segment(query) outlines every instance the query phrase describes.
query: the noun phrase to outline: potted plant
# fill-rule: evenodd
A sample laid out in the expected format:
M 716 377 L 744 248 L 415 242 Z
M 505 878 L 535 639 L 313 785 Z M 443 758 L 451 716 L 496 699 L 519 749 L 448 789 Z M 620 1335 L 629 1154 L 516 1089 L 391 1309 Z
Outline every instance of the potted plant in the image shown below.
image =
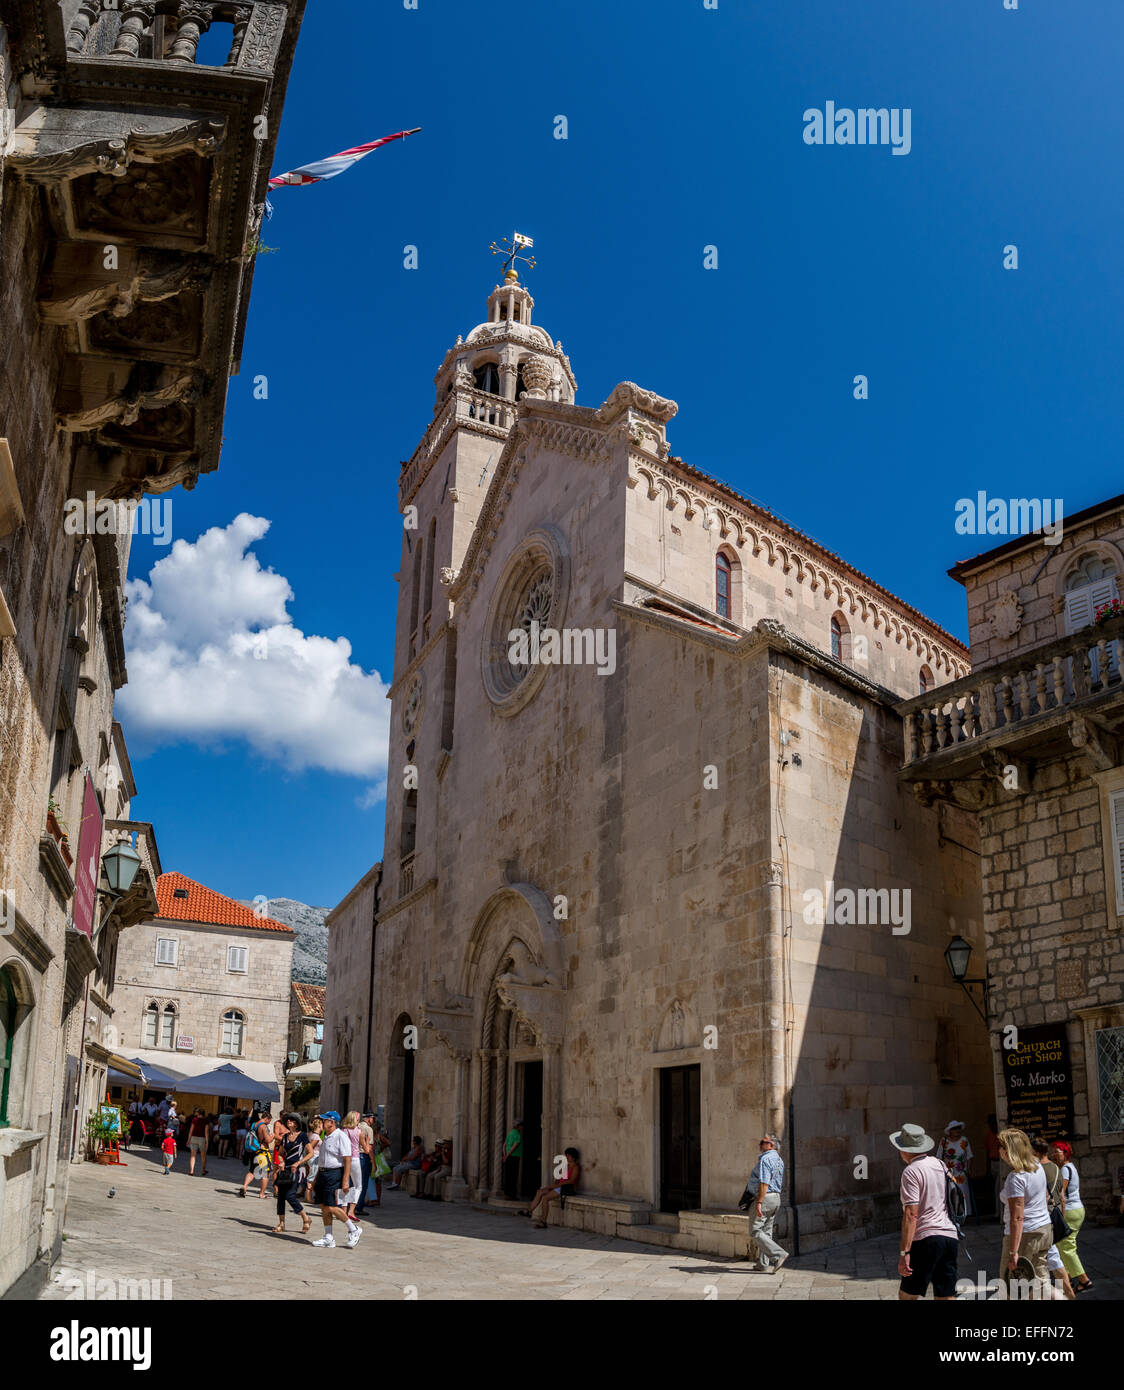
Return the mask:
M 1117 598 L 1097 607 L 1094 614 L 1094 625 L 1102 626 L 1116 619 L 1124 616 L 1124 599 Z
M 69 839 L 67 829 L 59 814 L 61 809 L 55 798 L 51 796 L 49 800 L 47 816 L 47 828 L 48 832 L 56 842 L 68 868 L 73 864 L 73 857 L 69 848 Z
M 86 1155 L 88 1160 L 103 1164 L 112 1164 L 115 1160 L 111 1153 L 99 1149 L 100 1144 L 120 1143 L 124 1130 L 124 1116 L 119 1108 L 103 1105 L 88 1117 L 85 1128 L 87 1140 Z

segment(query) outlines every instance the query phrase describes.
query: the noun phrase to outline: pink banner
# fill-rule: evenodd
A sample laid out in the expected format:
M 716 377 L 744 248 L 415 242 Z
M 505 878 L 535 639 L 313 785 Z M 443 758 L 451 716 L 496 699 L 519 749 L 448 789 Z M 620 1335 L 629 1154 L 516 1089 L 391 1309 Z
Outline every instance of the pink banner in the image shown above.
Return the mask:
M 92 778 L 87 773 L 75 874 L 75 891 L 73 917 L 76 928 L 88 936 L 92 935 L 102 836 L 102 816 Z

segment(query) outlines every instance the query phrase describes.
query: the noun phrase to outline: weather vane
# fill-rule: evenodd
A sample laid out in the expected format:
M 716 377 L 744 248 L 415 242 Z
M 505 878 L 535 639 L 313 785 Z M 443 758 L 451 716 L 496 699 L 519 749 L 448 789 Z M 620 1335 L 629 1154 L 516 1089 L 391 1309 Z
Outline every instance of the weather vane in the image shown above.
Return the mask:
M 520 248 L 530 250 L 533 246 L 533 239 L 515 231 L 509 243 L 507 238 L 502 239 L 501 244 L 492 241 L 490 248 L 493 254 L 499 254 L 505 257 L 504 266 L 505 280 L 518 280 L 518 274 L 514 263 L 521 260 L 532 270 L 536 263 L 534 257 L 518 255 Z

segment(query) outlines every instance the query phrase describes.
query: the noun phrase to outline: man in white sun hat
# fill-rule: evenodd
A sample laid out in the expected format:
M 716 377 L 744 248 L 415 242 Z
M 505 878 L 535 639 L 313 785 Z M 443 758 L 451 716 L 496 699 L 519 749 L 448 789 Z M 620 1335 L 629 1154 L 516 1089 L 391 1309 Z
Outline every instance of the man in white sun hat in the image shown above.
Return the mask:
M 929 1154 L 936 1142 L 918 1124 L 905 1124 L 888 1138 L 899 1152 L 903 1165 L 900 1188 L 903 1211 L 898 1270 L 900 1276 L 899 1301 L 915 1301 L 924 1296 L 932 1283 L 934 1301 L 955 1301 L 957 1273 L 958 1232 L 947 1211 L 945 1165 Z

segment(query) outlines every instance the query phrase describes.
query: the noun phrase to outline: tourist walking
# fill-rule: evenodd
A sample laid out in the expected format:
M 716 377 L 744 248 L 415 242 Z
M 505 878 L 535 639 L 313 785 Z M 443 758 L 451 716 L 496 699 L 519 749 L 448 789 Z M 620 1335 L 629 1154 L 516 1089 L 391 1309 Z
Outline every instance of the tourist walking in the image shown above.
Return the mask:
M 534 1218 L 537 1208 L 540 1216 L 532 1222 L 537 1229 L 544 1229 L 548 1226 L 549 1208 L 551 1203 L 558 1198 L 575 1195 L 580 1178 L 580 1154 L 576 1148 L 571 1147 L 564 1150 L 566 1165 L 564 1177 L 552 1186 L 538 1189 L 534 1197 L 531 1208 L 519 1213 Z
M 233 1116 L 228 1106 L 222 1110 L 218 1118 L 218 1157 L 225 1158 L 228 1154 L 231 1141 L 231 1127 Z
M 302 1165 L 308 1149 L 308 1137 L 303 1128 L 303 1123 L 300 1114 L 290 1113 L 283 1117 L 284 1134 L 279 1146 L 281 1164 L 275 1175 L 274 1186 L 276 1197 L 278 1224 L 272 1229 L 275 1234 L 283 1234 L 285 1229 L 285 1213 L 286 1203 L 302 1220 L 302 1234 L 307 1234 L 311 1225 L 311 1217 L 305 1212 L 298 1195 L 302 1177 Z
M 503 1172 L 503 1190 L 506 1198 L 513 1200 L 520 1196 L 520 1174 L 523 1155 L 523 1138 L 524 1122 L 517 1118 L 507 1134 L 504 1143 Z
M 264 1200 L 266 1196 L 266 1187 L 270 1172 L 270 1146 L 272 1142 L 268 1123 L 264 1115 L 255 1111 L 249 1121 L 244 1147 L 244 1151 L 248 1160 L 248 1169 L 237 1195 L 245 1199 L 249 1187 L 253 1181 L 260 1180 L 259 1198 Z
M 775 1275 L 788 1257 L 788 1253 L 772 1238 L 775 1219 L 780 1206 L 785 1165 L 778 1151 L 778 1142 L 775 1135 L 765 1135 L 760 1139 L 758 1156 L 747 1183 L 745 1194 L 749 1199 L 750 1215 L 750 1235 L 756 1240 L 757 1254 L 756 1271 Z
M 998 1136 L 1001 1157 L 1011 1170 L 1001 1188 L 1000 1198 L 1003 1209 L 1004 1238 L 1002 1248 L 1000 1273 L 1010 1289 L 1020 1259 L 1026 1260 L 1032 1269 L 1033 1281 L 1039 1292 L 1048 1286 L 1050 1278 L 1045 1255 L 1055 1240 L 1049 1214 L 1046 1175 L 1035 1156 L 1028 1137 L 1021 1130 L 1003 1129 Z
M 391 1141 L 381 1123 L 376 1119 L 374 1127 L 375 1131 L 372 1155 L 373 1159 L 372 1167 L 375 1183 L 375 1198 L 369 1205 L 381 1206 L 382 1184 L 386 1177 L 390 1176 L 389 1152 L 391 1148 Z
M 365 1214 L 370 1176 L 372 1171 L 374 1134 L 374 1116 L 372 1112 L 364 1112 L 359 1117 L 358 1132 L 359 1130 L 360 1196 L 355 1209 L 355 1217 L 361 1217 Z
M 992 1179 L 994 1212 L 997 1219 L 1001 1219 L 1002 1215 L 999 1194 L 1004 1179 L 1002 1162 L 999 1153 L 997 1116 L 991 1112 L 987 1118 L 987 1131 L 985 1135 L 985 1148 L 988 1176 Z
M 1070 1234 L 1058 1243 L 1058 1252 L 1076 1293 L 1084 1292 L 1094 1286 L 1086 1273 L 1077 1252 L 1077 1237 L 1085 1218 L 1085 1211 L 1081 1196 L 1078 1170 L 1072 1158 L 1072 1149 L 1068 1142 L 1057 1140 L 1051 1146 L 1050 1157 L 1059 1167 L 1061 1189 L 1058 1202 Z
M 170 1174 L 176 1151 L 174 1132 L 166 1128 L 162 1145 L 164 1160 L 164 1175 Z
M 189 1176 L 194 1174 L 197 1153 L 201 1159 L 201 1176 L 206 1176 L 207 1148 L 210 1135 L 210 1127 L 202 1109 L 197 1107 L 194 1111 L 189 1125 L 188 1136 L 189 1158 Z
M 345 1208 L 348 1218 L 354 1221 L 357 1207 L 361 1196 L 361 1148 L 358 1111 L 348 1111 L 342 1123 L 342 1128 L 351 1145 L 350 1185 L 339 1193 L 339 1204 Z
M 236 1157 L 239 1161 L 243 1161 L 244 1155 L 244 1148 L 247 1135 L 247 1113 L 240 1109 L 236 1113 L 234 1126 L 236 1141 Z
M 976 1212 L 970 1177 L 970 1166 L 974 1155 L 970 1144 L 964 1133 L 965 1127 L 963 1122 L 955 1120 L 946 1125 L 937 1154 L 938 1159 L 945 1164 L 952 1182 L 964 1196 L 965 1205 L 963 1209 L 966 1215 L 973 1216 Z
M 930 1154 L 935 1142 L 920 1125 L 904 1124 L 888 1139 L 898 1151 L 903 1164 L 899 1192 L 903 1211 L 898 1264 L 900 1301 L 916 1301 L 925 1295 L 932 1284 L 934 1301 L 954 1301 L 956 1296 L 958 1231 L 948 1212 L 947 1201 L 949 1174 L 945 1164 Z
M 1055 1206 L 1060 1214 L 1064 1209 L 1061 1199 L 1061 1175 L 1058 1166 L 1049 1158 L 1050 1144 L 1042 1137 L 1032 1137 L 1031 1142 L 1032 1149 L 1041 1166 L 1047 1182 L 1048 1211 L 1052 1212 Z M 1046 1254 L 1047 1270 L 1053 1283 L 1050 1292 L 1054 1299 L 1075 1299 L 1075 1294 L 1055 1243 Z M 1059 1275 L 1063 1287 L 1060 1292 L 1055 1288 Z
M 318 1157 L 323 1135 L 323 1123 L 319 1116 L 312 1119 L 307 1133 L 308 1149 L 308 1156 L 306 1170 L 305 1200 L 310 1202 L 314 1200 L 314 1191 L 315 1181 L 318 1170 Z
M 334 1247 L 336 1243 L 332 1232 L 333 1221 L 337 1219 L 344 1223 L 348 1230 L 347 1246 L 354 1247 L 362 1236 L 362 1227 L 349 1216 L 341 1201 L 341 1193 L 348 1192 L 351 1182 L 352 1151 L 350 1138 L 340 1127 L 340 1117 L 337 1111 L 328 1111 L 319 1116 L 323 1123 L 323 1136 L 319 1151 L 319 1169 L 316 1181 L 316 1200 L 320 1204 L 324 1235 L 311 1244 L 320 1247 Z

